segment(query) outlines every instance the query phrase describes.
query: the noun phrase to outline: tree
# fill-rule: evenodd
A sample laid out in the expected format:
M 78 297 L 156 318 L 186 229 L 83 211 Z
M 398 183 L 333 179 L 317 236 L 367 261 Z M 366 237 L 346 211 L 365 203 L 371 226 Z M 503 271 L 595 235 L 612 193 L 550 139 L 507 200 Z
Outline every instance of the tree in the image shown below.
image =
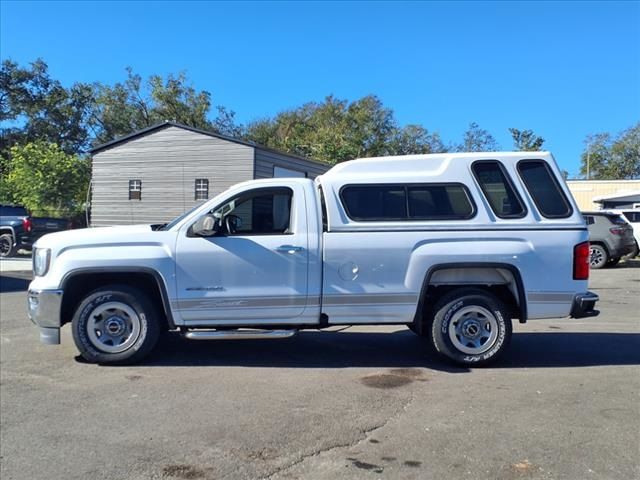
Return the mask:
M 472 121 L 469 126 L 463 137 L 463 142 L 456 147 L 456 150 L 462 152 L 471 152 L 496 151 L 500 149 L 499 145 L 493 136 L 486 130 L 480 128 L 478 124 Z
M 6 126 L 0 130 L 0 154 L 4 158 L 10 158 L 10 149 L 13 145 L 39 141 L 55 143 L 65 152 L 70 154 L 86 150 L 90 142 L 90 134 L 87 125 L 94 103 L 93 92 L 91 86 L 79 83 L 65 89 L 58 81 L 51 79 L 46 62 L 38 59 L 25 69 L 10 60 L 3 61 L 0 71 L 0 119 Z
M 145 81 L 128 67 L 126 81 L 110 85 L 95 84 L 93 87 L 96 100 L 90 123 L 95 139 L 94 143 L 100 144 L 167 120 L 190 126 L 233 136 L 241 133 L 240 127 L 235 124 L 233 112 L 221 106 L 217 107 L 218 116 L 210 121 L 211 97 L 209 92 L 196 90 L 189 82 L 184 71 L 176 75 L 170 74 L 165 78 L 158 75 L 152 75 Z
M 515 151 L 540 151 L 545 141 L 542 137 L 535 135 L 532 130 L 521 130 L 514 128 L 509 128 L 509 132 L 511 133 L 513 139 Z
M 419 125 L 409 125 L 395 130 L 389 144 L 389 154 L 394 155 L 422 154 L 447 152 L 447 150 L 438 133 L 429 133 L 427 129 Z
M 0 191 L 0 199 L 4 202 L 20 203 L 36 215 L 49 216 L 70 217 L 82 211 L 90 180 L 90 163 L 87 159 L 65 153 L 58 145 L 40 141 L 29 143 L 23 146 L 16 145 L 11 148 L 11 167 L 4 177 Z
M 607 132 L 587 136 L 585 143 L 586 147 L 581 156 L 581 174 L 590 179 L 640 179 L 640 123 L 639 123 L 621 132 L 614 138 Z
M 323 102 L 309 102 L 297 108 L 279 113 L 275 117 L 255 121 L 248 126 L 245 136 L 248 140 L 284 151 L 332 163 L 338 163 L 352 158 L 444 151 L 444 147 L 438 135 L 430 133 L 419 125 L 398 126 L 392 110 L 384 106 L 378 97 L 370 95 L 351 102 L 328 95 Z

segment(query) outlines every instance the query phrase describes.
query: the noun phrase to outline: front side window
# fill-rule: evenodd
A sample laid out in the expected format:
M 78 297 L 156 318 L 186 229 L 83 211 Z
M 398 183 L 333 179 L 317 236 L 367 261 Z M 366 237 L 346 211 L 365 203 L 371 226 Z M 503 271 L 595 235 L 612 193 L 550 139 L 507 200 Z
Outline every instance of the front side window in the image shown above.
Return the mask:
M 209 179 L 195 179 L 195 200 L 207 200 L 209 196 Z
M 247 235 L 284 234 L 289 233 L 292 201 L 293 193 L 291 189 L 285 187 L 253 190 L 241 193 L 213 211 L 213 215 L 223 221 L 228 218 L 233 225 L 232 234 L 241 235 Z
M 518 163 L 517 168 L 524 183 L 538 209 L 543 216 L 547 218 L 565 218 L 571 216 L 573 210 L 569 202 L 563 192 L 555 176 L 547 163 L 542 160 L 523 160 Z
M 129 200 L 141 200 L 141 187 L 142 183 L 141 180 L 129 180 Z
M 498 161 L 491 160 L 487 161 L 478 161 L 473 163 L 472 170 L 478 182 L 483 193 L 496 216 L 506 219 L 511 218 L 523 218 L 526 214 L 526 210 L 520 197 L 516 191 L 502 165 Z
M 340 193 L 343 205 L 347 214 L 352 220 L 361 221 L 407 221 L 430 220 L 458 220 L 472 218 L 475 213 L 475 207 L 465 187 L 460 184 L 414 184 L 410 185 L 352 185 L 343 187 Z

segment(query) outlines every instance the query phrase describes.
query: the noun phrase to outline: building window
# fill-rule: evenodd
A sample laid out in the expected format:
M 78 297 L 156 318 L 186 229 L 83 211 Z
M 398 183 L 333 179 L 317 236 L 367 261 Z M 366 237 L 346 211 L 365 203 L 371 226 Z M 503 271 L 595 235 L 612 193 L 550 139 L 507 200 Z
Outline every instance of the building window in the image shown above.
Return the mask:
M 129 180 L 129 200 L 141 200 L 141 180 Z
M 195 200 L 207 200 L 209 197 L 209 179 L 195 179 Z

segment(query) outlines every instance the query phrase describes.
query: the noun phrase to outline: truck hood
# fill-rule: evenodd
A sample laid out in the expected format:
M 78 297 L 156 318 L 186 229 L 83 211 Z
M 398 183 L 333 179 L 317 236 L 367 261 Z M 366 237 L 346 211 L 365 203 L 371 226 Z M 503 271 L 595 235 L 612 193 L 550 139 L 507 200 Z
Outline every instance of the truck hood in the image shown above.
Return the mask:
M 105 244 L 122 244 L 144 242 L 149 242 L 155 233 L 152 229 L 150 225 L 131 225 L 129 226 L 104 227 L 77 229 L 53 233 L 45 235 L 38 239 L 34 246 L 37 248 L 50 248 L 56 250 L 77 246 L 83 246 Z

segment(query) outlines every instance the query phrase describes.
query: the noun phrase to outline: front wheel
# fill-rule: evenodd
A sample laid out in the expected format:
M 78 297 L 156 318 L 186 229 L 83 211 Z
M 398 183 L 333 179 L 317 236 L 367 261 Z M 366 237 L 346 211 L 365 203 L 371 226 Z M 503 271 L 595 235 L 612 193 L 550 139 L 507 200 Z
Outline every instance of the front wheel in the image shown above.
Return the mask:
M 89 362 L 105 364 L 121 364 L 138 362 L 148 354 L 157 343 L 160 332 L 160 321 L 156 310 L 147 295 L 137 289 L 122 285 L 110 285 L 96 290 L 87 296 L 79 305 L 72 320 L 72 329 L 74 341 L 82 357 Z
M 458 364 L 469 366 L 477 366 L 489 364 L 498 358 L 509 344 L 512 333 L 512 325 L 507 308 L 497 297 L 483 290 L 470 288 L 453 291 L 438 301 L 435 307 L 435 313 L 431 327 L 431 337 L 434 346 L 439 353 Z

